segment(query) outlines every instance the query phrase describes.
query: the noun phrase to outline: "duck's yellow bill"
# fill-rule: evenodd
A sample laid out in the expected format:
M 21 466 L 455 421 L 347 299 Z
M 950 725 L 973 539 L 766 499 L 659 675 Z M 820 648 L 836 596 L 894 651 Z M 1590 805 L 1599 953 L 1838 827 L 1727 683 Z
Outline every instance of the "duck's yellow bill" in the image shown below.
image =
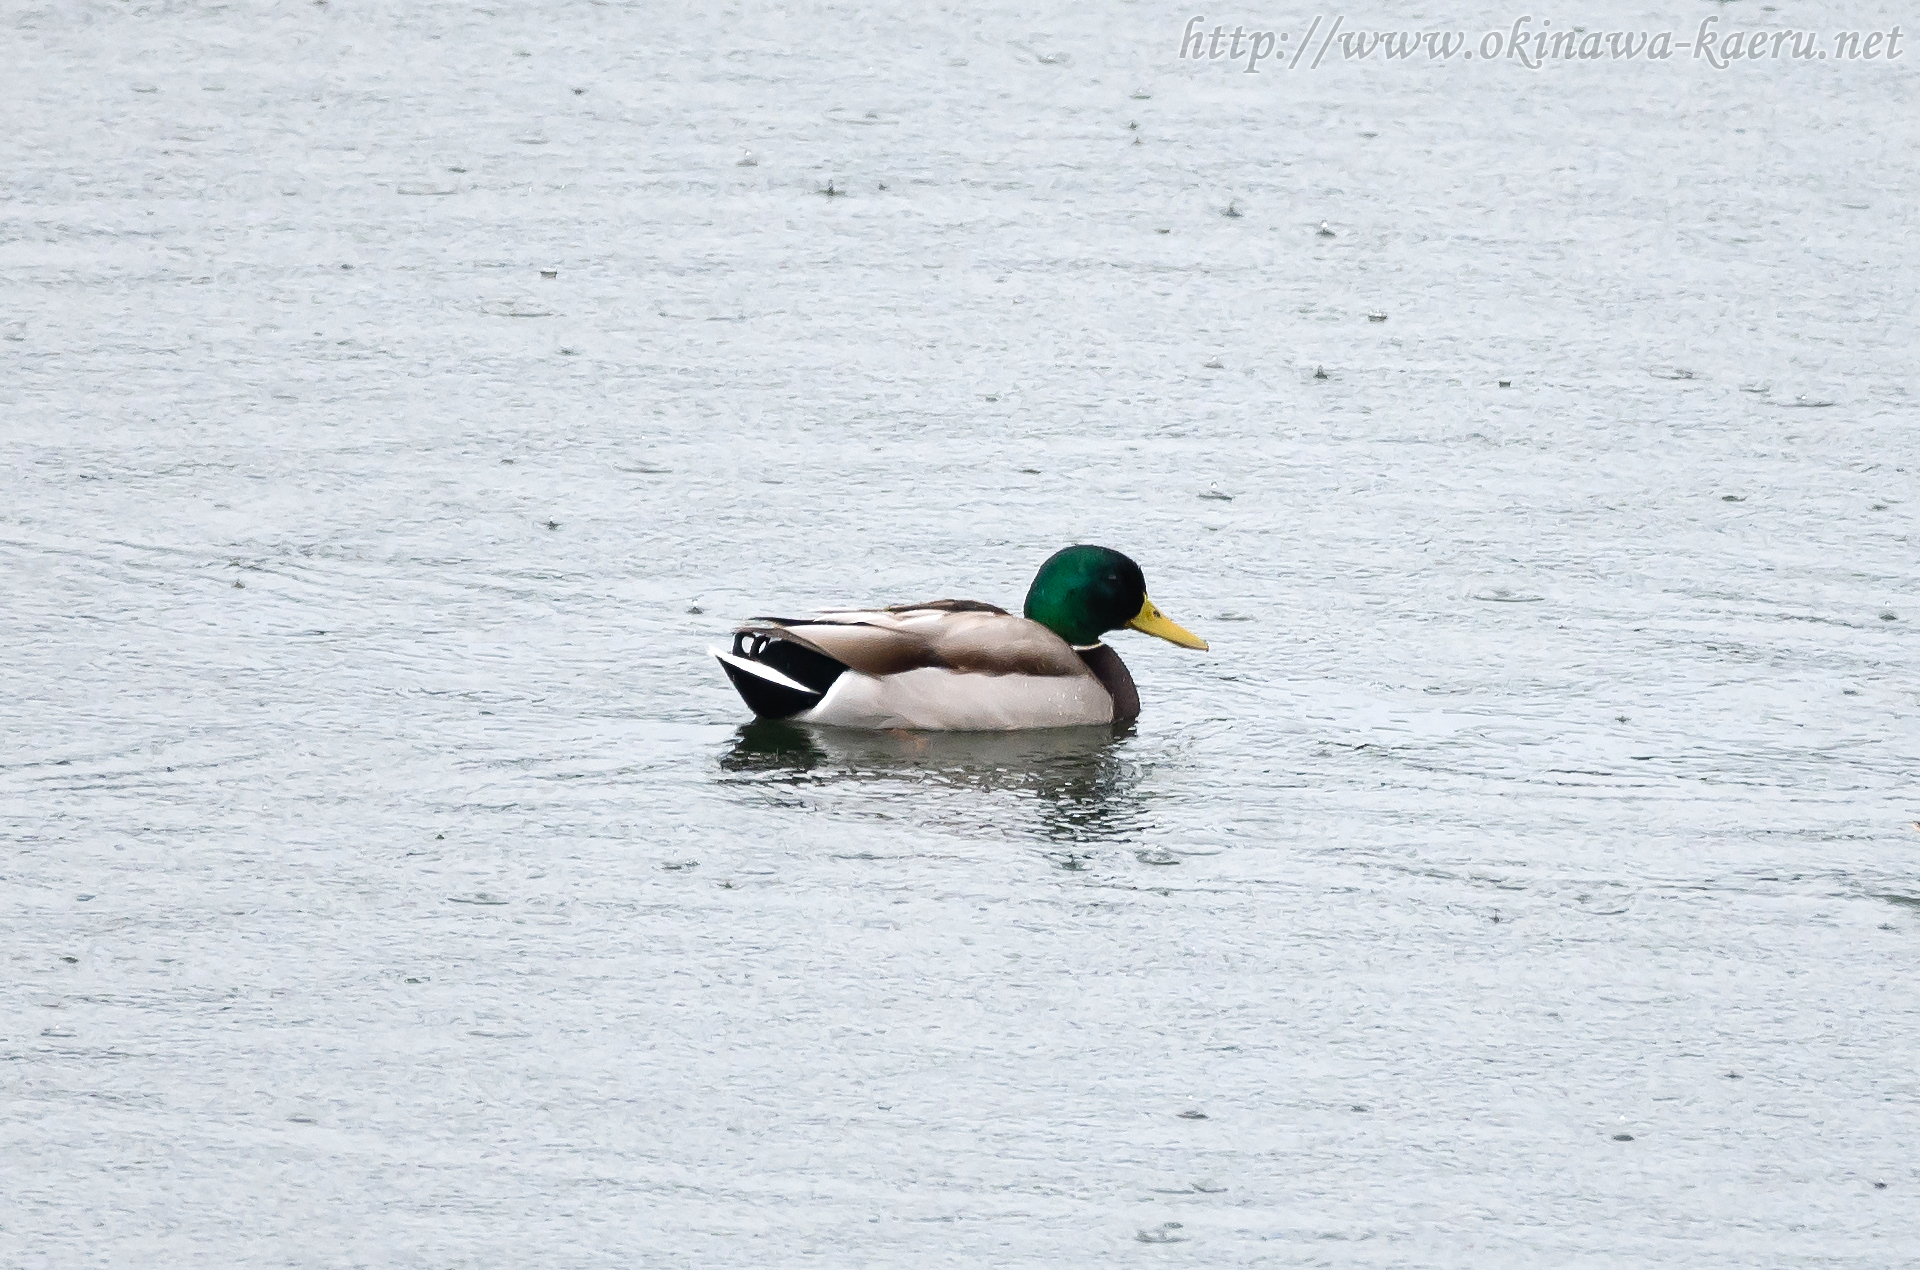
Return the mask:
M 1129 628 L 1164 639 L 1182 647 L 1203 650 L 1209 649 L 1208 643 L 1165 617 L 1149 599 L 1144 600 L 1139 613 L 1127 624 Z

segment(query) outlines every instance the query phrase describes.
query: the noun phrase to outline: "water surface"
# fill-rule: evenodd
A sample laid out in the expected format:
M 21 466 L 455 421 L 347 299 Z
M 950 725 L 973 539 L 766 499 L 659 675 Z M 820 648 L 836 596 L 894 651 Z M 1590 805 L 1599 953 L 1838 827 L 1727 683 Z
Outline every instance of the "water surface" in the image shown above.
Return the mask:
M 1920 1257 L 1914 1193 L 1920 578 L 1915 533 L 1914 86 L 1906 66 L 1364 68 L 1250 77 L 1173 59 L 1184 11 L 753 12 L 721 21 L 620 6 L 333 6 L 42 6 L 14 14 L 0 215 L 0 425 L 9 465 L 0 517 L 0 831 L 5 832 L 1 1260 L 9 1264 L 1589 1266 L 1897 1265 Z M 1040 559 L 1076 540 L 1127 550 L 1165 612 L 1213 642 L 1210 655 L 1118 635 L 1145 705 L 1134 730 L 1004 738 L 852 736 L 752 725 L 703 648 L 751 614 L 955 596 L 1016 605 Z M 1820 6 L 1746 21 L 1852 28 L 1898 17 Z M 1690 12 L 1563 16 L 1563 21 L 1690 28 Z

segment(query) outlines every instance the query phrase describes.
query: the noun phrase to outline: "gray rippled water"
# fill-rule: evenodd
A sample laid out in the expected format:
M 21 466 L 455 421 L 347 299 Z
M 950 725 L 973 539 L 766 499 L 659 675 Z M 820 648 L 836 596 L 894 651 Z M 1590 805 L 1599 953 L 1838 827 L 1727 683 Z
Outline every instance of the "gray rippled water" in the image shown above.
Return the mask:
M 934 11 L 324 4 L 39 4 L 13 9 L 0 225 L 1 612 L 0 1261 L 8 1265 L 1152 1265 L 1885 1267 L 1919 1259 L 1914 956 L 1920 933 L 1920 557 L 1916 557 L 1914 78 L 1907 64 L 1349 66 L 1251 76 L 1174 57 L 1185 13 L 1144 5 Z M 1075 540 L 1127 550 L 1167 614 L 1213 641 L 1209 655 L 1119 636 L 1145 702 L 1137 728 L 1004 737 L 838 734 L 753 725 L 703 649 L 750 614 L 955 595 L 1015 604 L 1041 558 Z M 1825 4 L 1732 18 L 1837 30 L 1899 19 Z M 1690 30 L 1697 13 L 1612 8 L 1562 20 Z M 1434 20 L 1478 32 L 1513 16 L 1478 8 Z

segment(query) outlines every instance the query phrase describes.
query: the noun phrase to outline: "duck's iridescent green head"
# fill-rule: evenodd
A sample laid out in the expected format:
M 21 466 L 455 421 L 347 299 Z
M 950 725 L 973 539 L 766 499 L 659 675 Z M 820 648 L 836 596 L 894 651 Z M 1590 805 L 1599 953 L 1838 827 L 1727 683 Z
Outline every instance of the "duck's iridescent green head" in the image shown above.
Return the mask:
M 1164 617 L 1147 596 L 1142 572 L 1135 562 L 1117 551 L 1093 545 L 1075 545 L 1059 551 L 1042 564 L 1025 599 L 1024 616 L 1052 630 L 1071 645 L 1085 647 L 1096 643 L 1105 632 L 1125 627 L 1151 634 L 1188 648 L 1207 649 L 1207 643 Z

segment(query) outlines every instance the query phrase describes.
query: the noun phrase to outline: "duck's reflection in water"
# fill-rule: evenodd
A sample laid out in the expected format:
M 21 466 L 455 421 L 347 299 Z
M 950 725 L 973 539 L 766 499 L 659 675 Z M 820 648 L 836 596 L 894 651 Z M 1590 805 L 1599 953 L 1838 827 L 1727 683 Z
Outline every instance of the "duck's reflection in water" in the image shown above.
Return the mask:
M 1065 867 L 1074 867 L 1073 844 L 1110 842 L 1134 836 L 1144 818 L 1143 764 L 1128 754 L 1134 730 L 1102 726 L 995 733 L 868 731 L 809 726 L 769 720 L 742 726 L 731 749 L 721 757 L 721 768 L 746 781 L 824 785 L 896 786 L 901 794 L 925 795 L 931 789 L 1021 795 L 1037 814 L 1037 823 L 1001 816 L 995 828 L 1021 836 L 1038 836 L 1061 846 Z M 982 809 L 970 802 L 968 811 L 976 817 Z M 936 808 L 929 819 L 943 820 Z

